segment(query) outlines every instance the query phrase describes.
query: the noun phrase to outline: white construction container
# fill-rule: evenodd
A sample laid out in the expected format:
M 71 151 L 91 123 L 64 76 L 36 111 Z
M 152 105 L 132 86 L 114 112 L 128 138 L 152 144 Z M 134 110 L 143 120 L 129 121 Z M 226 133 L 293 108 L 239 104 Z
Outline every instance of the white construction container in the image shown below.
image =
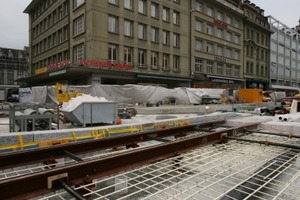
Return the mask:
M 86 127 L 87 124 L 93 125 L 100 124 L 116 124 L 117 119 L 118 115 L 118 103 L 114 102 L 83 102 L 73 110 L 69 111 L 61 109 L 60 110 L 70 121 L 71 122 Z

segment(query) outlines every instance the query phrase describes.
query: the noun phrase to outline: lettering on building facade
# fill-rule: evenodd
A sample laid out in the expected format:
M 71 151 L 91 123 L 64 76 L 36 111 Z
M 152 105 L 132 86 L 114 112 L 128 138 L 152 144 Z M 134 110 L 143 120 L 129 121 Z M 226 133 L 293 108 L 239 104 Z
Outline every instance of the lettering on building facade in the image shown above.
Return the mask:
M 227 25 L 228 27 L 227 23 L 221 21 L 216 19 L 214 19 L 214 24 L 216 25 L 224 28 L 227 29 Z
M 125 64 L 116 63 L 100 61 L 95 60 L 91 60 L 81 59 L 79 62 L 80 65 L 89 67 L 93 67 L 107 69 L 125 70 L 131 70 L 135 67 L 133 65 Z
M 43 67 L 35 70 L 35 74 L 39 74 L 44 73 L 50 71 L 51 71 L 62 68 L 68 67 L 71 63 L 69 60 L 66 60 L 62 61 L 58 63 L 53 64 L 48 66 Z
M 215 56 L 215 60 L 218 61 L 225 63 L 227 62 L 227 59 L 224 57 L 219 56 Z

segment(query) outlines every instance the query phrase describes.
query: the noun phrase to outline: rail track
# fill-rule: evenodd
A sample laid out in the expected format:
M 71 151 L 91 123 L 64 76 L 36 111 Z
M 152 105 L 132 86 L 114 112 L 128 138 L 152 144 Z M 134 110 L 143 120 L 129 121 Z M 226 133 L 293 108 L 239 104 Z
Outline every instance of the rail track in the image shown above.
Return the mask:
M 285 140 L 281 141 L 262 140 L 261 136 L 254 136 L 258 123 L 248 124 L 238 127 L 227 127 L 222 120 L 214 123 L 205 124 L 200 127 L 196 125 L 150 132 L 76 143 L 65 145 L 56 145 L 41 149 L 0 155 L 1 170 L 0 183 L 0 199 L 49 199 L 57 197 L 64 199 L 130 199 L 140 197 L 147 199 L 156 199 L 173 196 L 178 199 L 206 199 L 203 197 L 211 197 L 213 193 L 209 194 L 202 188 L 219 191 L 220 186 L 226 187 L 223 191 L 211 199 L 242 198 L 259 197 L 263 191 L 270 190 L 272 184 L 276 183 L 281 174 L 292 171 L 292 179 L 298 181 L 300 174 L 297 170 L 300 166 L 297 160 L 299 153 L 297 149 L 297 137 L 294 138 L 296 143 L 287 145 Z M 199 174 L 206 179 L 196 181 L 201 189 L 191 186 L 192 190 L 182 189 L 182 185 L 177 184 L 181 182 L 189 185 Z M 261 148 L 265 148 L 268 144 L 268 157 L 260 154 Z M 241 149 L 240 153 L 235 147 L 251 148 L 250 145 L 255 145 L 255 151 Z M 239 177 L 229 181 L 227 179 L 240 173 L 243 178 Z M 174 192 L 173 186 L 180 188 L 181 193 Z M 292 138 L 289 135 L 273 136 L 279 137 Z M 241 163 L 247 165 L 243 168 L 237 169 Z M 232 175 L 228 174 L 230 170 L 238 170 Z M 275 193 L 279 198 L 283 189 Z M 246 170 L 250 170 L 248 176 L 244 175 Z M 221 185 L 213 189 L 210 188 L 219 184 Z M 245 155 L 243 151 L 247 151 L 250 155 Z M 282 188 L 291 188 L 283 184 Z M 276 174 L 269 171 L 275 170 Z M 237 141 L 241 138 L 245 141 Z

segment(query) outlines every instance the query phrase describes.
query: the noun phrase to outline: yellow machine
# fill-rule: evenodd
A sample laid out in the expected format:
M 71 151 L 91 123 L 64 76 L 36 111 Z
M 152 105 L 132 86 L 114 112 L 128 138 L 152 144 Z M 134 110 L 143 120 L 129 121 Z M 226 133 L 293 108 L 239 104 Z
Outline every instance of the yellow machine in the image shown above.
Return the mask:
M 75 98 L 75 97 L 83 95 L 82 93 L 78 93 L 74 90 L 70 91 L 63 91 L 62 86 L 64 86 L 60 83 L 56 83 L 56 96 L 59 103 L 60 104 L 62 104 L 64 102 L 68 102 L 71 98 Z
M 259 103 L 263 102 L 263 93 L 262 89 L 253 89 L 250 88 L 246 89 L 241 89 L 239 90 L 239 94 L 238 99 L 239 97 L 239 103 Z
M 300 98 L 300 90 L 298 90 L 296 94 L 295 93 L 294 98 Z

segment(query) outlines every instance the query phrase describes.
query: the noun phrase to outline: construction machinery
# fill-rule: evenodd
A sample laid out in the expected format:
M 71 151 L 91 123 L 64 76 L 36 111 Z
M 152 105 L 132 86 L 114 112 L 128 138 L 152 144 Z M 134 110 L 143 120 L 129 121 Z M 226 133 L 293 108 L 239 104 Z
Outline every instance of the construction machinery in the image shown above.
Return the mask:
M 56 96 L 59 103 L 60 104 L 62 104 L 64 102 L 68 102 L 71 98 L 75 98 L 75 97 L 83 95 L 83 93 L 78 93 L 74 90 L 69 91 L 67 90 L 64 91 L 63 89 L 63 85 L 60 83 L 56 83 L 55 88 L 56 86 Z
M 263 93 L 262 89 L 250 88 L 246 88 L 248 89 L 241 89 L 240 88 L 239 93 L 238 100 L 239 98 L 239 103 L 259 103 L 263 102 Z

